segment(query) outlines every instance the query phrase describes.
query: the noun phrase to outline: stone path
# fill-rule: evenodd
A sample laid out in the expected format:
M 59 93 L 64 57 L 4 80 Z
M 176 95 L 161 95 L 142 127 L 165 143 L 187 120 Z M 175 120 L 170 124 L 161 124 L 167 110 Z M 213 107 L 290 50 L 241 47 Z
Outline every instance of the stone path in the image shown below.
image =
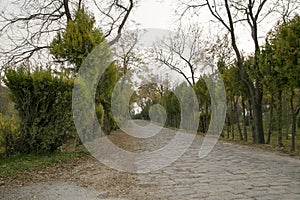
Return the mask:
M 242 146 L 224 143 L 218 143 L 210 154 L 205 159 L 199 159 L 198 154 L 203 138 L 197 136 L 193 143 L 183 156 L 169 166 L 160 170 L 143 175 L 139 175 L 140 182 L 154 195 L 159 199 L 210 199 L 214 200 L 235 199 L 259 199 L 263 200 L 286 199 L 300 199 L 300 161 L 292 158 L 280 156 L 272 153 L 263 152 L 262 150 L 254 150 Z M 157 146 L 162 146 L 161 143 L 165 143 L 172 138 L 172 131 L 168 130 L 163 130 L 164 135 L 160 133 L 158 137 L 141 141 L 143 147 L 148 150 L 153 150 Z
M 91 200 L 98 200 L 101 198 L 99 197 L 106 193 L 104 192 L 89 189 L 82 187 L 70 182 L 43 182 L 41 183 L 33 184 L 20 188 L 15 189 L 9 194 L 3 194 L 3 198 L 7 200 L 35 200 L 33 199 L 42 200 L 86 200 L 84 199 Z M 122 199 L 110 198 L 106 200 L 120 200 Z
M 202 140 L 198 138 L 187 152 L 178 160 L 169 166 L 161 170 L 145 175 L 139 175 L 140 181 L 155 194 L 161 199 L 198 199 L 268 199 L 272 200 L 277 199 L 300 199 L 300 161 L 285 157 L 259 151 L 250 150 L 246 148 L 228 144 L 219 144 L 214 148 L 213 152 L 204 159 L 198 160 L 199 143 L 200 145 Z M 157 185 L 157 187 L 151 187 L 151 185 Z
M 256 199 L 267 200 L 282 199 L 287 200 L 300 199 L 300 160 L 282 156 L 260 150 L 251 149 L 246 147 L 221 142 L 217 144 L 211 153 L 205 159 L 199 159 L 198 154 L 203 138 L 199 136 L 197 136 L 188 150 L 178 159 L 170 165 L 159 170 L 144 174 L 136 174 L 138 189 L 139 195 L 122 196 L 122 199 L 169 199 L 173 200 L 180 199 L 228 200 L 235 199 Z M 37 199 L 85 199 L 89 200 L 100 199 L 106 199 L 100 196 L 105 191 L 93 190 L 77 186 L 72 183 L 58 183 L 41 183 L 25 188 L 18 188 L 13 199 L 27 199 L 25 198 L 20 198 L 30 192 L 35 191 L 35 195 L 28 195 Z M 136 152 L 146 151 L 150 152 L 163 147 L 171 141 L 174 137 L 175 131 L 168 129 L 163 129 L 160 133 L 153 137 L 138 140 L 138 146 L 136 146 Z M 134 161 L 137 164 L 147 158 L 140 157 Z M 154 161 L 151 165 L 156 165 L 161 164 Z M 166 156 L 173 156 L 172 152 Z M 143 121 L 139 123 L 145 125 Z M 151 130 L 151 126 L 147 128 Z

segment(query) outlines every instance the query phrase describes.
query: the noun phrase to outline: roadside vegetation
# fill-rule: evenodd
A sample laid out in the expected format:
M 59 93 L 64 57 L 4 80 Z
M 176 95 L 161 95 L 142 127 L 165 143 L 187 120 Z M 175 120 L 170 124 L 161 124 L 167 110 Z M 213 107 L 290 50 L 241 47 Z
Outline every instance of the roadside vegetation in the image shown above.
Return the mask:
M 115 120 L 122 120 L 120 115 L 114 118 L 111 104 L 112 92 L 119 80 L 124 84 L 134 86 L 134 80 L 121 79 L 126 74 L 138 74 L 141 79 L 156 80 L 154 76 L 143 74 L 149 58 L 181 76 L 185 82 L 172 85 L 167 78 L 160 83 L 151 83 L 136 87 L 130 102 L 126 102 L 120 90 L 118 98 L 118 105 L 128 105 L 128 109 L 134 118 L 149 120 L 150 107 L 158 103 L 165 108 L 167 116 L 166 126 L 178 128 L 182 120 L 182 110 L 186 105 L 180 105 L 175 93 L 182 93 L 188 103 L 191 99 L 186 90 L 193 88 L 199 103 L 199 108 L 184 121 L 193 121 L 195 116 L 199 118 L 198 133 L 206 134 L 213 114 L 212 101 L 206 81 L 209 77 L 197 66 L 204 60 L 212 63 L 211 76 L 219 72 L 224 84 L 226 92 L 227 112 L 222 136 L 223 140 L 248 145 L 296 156 L 300 156 L 300 25 L 300 16 L 295 12 L 299 6 L 296 1 L 277 1 L 283 8 L 292 9 L 282 11 L 272 4 L 266 5 L 266 1 L 230 2 L 226 0 L 221 5 L 207 1 L 203 4 L 190 6 L 185 2 L 181 18 L 188 14 L 194 17 L 201 13 L 200 9 L 207 8 L 213 18 L 223 28 L 216 37 L 205 40 L 200 34 L 203 28 L 199 24 L 179 28 L 175 34 L 163 42 L 157 42 L 148 55 L 144 55 L 137 45 L 138 34 L 126 33 L 118 51 L 106 50 L 100 53 L 111 56 L 113 61 L 103 74 L 96 89 L 95 102 L 95 110 L 100 125 L 107 136 L 118 127 Z M 72 90 L 81 65 L 90 53 L 99 45 L 111 45 L 118 41 L 136 1 L 103 1 L 110 13 L 100 12 L 110 20 L 108 29 L 98 26 L 97 21 L 101 21 L 85 6 L 84 1 L 58 1 L 33 5 L 32 1 L 26 1 L 22 8 L 28 16 L 22 18 L 4 12 L 0 14 L 5 24 L 0 30 L 5 33 L 16 47 L 1 53 L 0 108 L 0 174 L 10 175 L 26 170 L 53 166 L 88 154 L 83 150 L 78 150 L 82 143 L 77 134 L 73 119 L 72 106 Z M 274 14 L 281 14 L 276 25 L 264 36 L 264 42 L 259 41 L 258 34 L 261 20 L 272 14 L 261 11 L 275 8 Z M 252 53 L 245 54 L 238 44 L 238 33 L 234 27 L 249 25 L 249 35 L 254 48 Z M 23 27 L 29 37 L 19 44 L 20 39 L 9 31 L 17 27 Z M 39 52 L 48 56 L 38 62 L 34 60 Z M 52 38 L 45 45 L 41 45 L 41 37 Z M 118 11 L 120 15 L 111 15 L 110 10 Z M 40 13 L 33 13 L 32 7 L 38 9 Z M 92 74 L 91 78 L 96 79 L 98 74 Z M 192 49 L 187 49 L 187 44 L 192 44 Z M 138 107 L 140 112 L 133 111 Z M 184 55 L 187 50 L 190 55 Z M 191 13 L 186 11 L 194 9 Z M 189 130 L 188 123 L 185 128 Z M 31 24 L 35 24 L 32 30 Z
M 37 170 L 37 171 L 56 166 L 62 164 L 72 162 L 74 162 L 76 158 L 81 158 L 89 154 L 85 151 L 79 149 L 73 152 L 59 152 L 59 151 L 47 154 L 33 155 L 35 154 L 23 154 L 19 155 L 11 156 L 7 158 L 2 158 L 0 161 L 0 177 L 16 177 L 21 174 L 29 170 Z

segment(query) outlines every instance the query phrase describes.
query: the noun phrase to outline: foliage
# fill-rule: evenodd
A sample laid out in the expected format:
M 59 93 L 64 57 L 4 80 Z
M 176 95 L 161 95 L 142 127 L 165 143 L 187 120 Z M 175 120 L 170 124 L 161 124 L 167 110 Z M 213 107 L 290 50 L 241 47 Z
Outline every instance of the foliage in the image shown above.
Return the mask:
M 276 95 L 277 97 L 278 127 L 278 142 L 279 146 L 283 146 L 282 139 L 282 122 L 283 124 L 282 115 L 283 115 L 282 108 L 290 106 L 292 126 L 292 146 L 291 151 L 295 151 L 295 140 L 296 128 L 297 106 L 295 97 L 299 95 L 300 81 L 300 17 L 296 15 L 295 17 L 276 26 L 274 30 L 270 33 L 265 45 L 263 46 L 260 58 L 260 65 L 261 71 L 265 76 L 264 83 L 265 87 L 270 94 L 272 98 Z M 283 101 L 283 94 L 289 96 L 289 103 Z
M 166 125 L 169 126 L 179 128 L 181 117 L 181 112 L 180 105 L 179 101 L 173 92 L 168 92 L 163 97 L 161 101 L 162 106 L 165 108 L 167 114 Z
M 103 125 L 104 117 L 104 109 L 101 103 L 98 104 L 98 106 L 97 104 L 95 109 L 98 120 L 100 125 Z
M 105 70 L 100 79 L 97 87 L 95 101 L 98 106 L 101 104 L 103 108 L 103 113 L 102 111 L 100 112 L 97 112 L 98 119 L 101 121 L 101 113 L 103 114 L 103 119 L 102 124 L 103 122 L 103 128 L 106 133 L 110 133 L 111 131 L 116 129 L 117 127 L 116 123 L 112 114 L 111 105 L 111 100 L 113 91 L 119 77 L 119 72 L 116 65 L 113 63 Z
M 4 116 L 11 116 L 15 114 L 14 106 L 12 101 L 10 100 L 9 95 L 9 89 L 1 85 L 0 86 L 0 113 Z
M 94 55 L 105 55 L 108 61 L 110 57 L 110 50 L 106 48 L 107 46 L 106 42 L 100 29 L 95 27 L 95 20 L 93 16 L 86 11 L 84 7 L 82 7 L 76 12 L 74 20 L 69 20 L 65 31 L 57 35 L 52 41 L 50 53 L 54 55 L 55 59 L 63 59 L 75 65 L 75 69 L 72 69 L 75 74 L 78 72 L 81 65 L 86 57 L 94 50 L 93 55 L 89 57 L 87 65 L 91 68 L 87 71 L 90 80 L 96 80 L 99 74 L 100 73 L 95 73 L 102 69 L 95 69 L 99 64 L 97 58 L 93 58 Z M 109 133 L 117 127 L 111 112 L 111 95 L 118 78 L 118 73 L 117 66 L 112 62 L 109 67 L 104 71 L 98 84 L 95 98 L 96 104 L 96 113 L 100 124 L 106 133 Z M 88 96 L 92 94 L 84 94 Z
M 59 32 L 53 40 L 51 44 L 50 53 L 58 60 L 68 61 L 76 66 L 72 69 L 75 73 L 78 72 L 79 68 L 86 57 L 97 45 L 104 41 L 103 35 L 100 29 L 94 27 L 95 25 L 95 20 L 93 16 L 86 11 L 84 7 L 76 12 L 74 21 L 72 20 L 68 21 L 65 32 Z
M 207 85 L 206 84 L 204 77 L 201 77 L 196 83 L 193 87 L 198 99 L 200 111 L 200 117 L 199 121 L 198 132 L 205 133 L 207 132 L 210 120 L 210 116 L 209 107 L 211 103 L 211 101 Z
M 84 156 L 88 154 L 87 153 L 86 150 L 82 149 L 78 149 L 74 152 L 66 153 L 56 152 L 49 154 L 36 155 L 32 154 L 24 155 L 20 155 L 8 157 L 9 158 L 0 159 L 0 176 L 12 176 L 19 175 L 23 173 L 28 170 L 41 170 L 41 169 L 49 167 L 68 162 L 72 161 L 76 158 L 79 158 Z
M 3 117 L 1 113 L 0 114 L 0 147 L 4 147 L 5 148 L 4 151 L 6 155 L 9 155 L 14 153 L 15 151 L 15 145 L 16 139 L 19 134 L 19 120 L 14 116 L 12 116 L 8 118 Z
M 14 142 L 15 142 L 14 150 L 21 153 L 33 153 L 50 152 L 55 150 L 65 142 L 71 138 L 75 138 L 75 127 L 73 123 L 71 109 L 72 101 L 72 97 L 71 93 L 73 85 L 73 80 L 60 77 L 55 77 L 52 75 L 50 70 L 41 70 L 37 68 L 32 74 L 26 67 L 22 67 L 16 70 L 10 69 L 6 71 L 6 78 L 5 83 L 12 93 L 12 99 L 15 104 L 17 110 L 21 121 L 20 127 L 20 131 Z
M 276 61 L 275 66 L 275 70 L 280 78 L 280 85 L 284 84 L 288 87 L 294 88 L 295 87 L 300 88 L 300 17 L 298 15 L 289 21 L 278 26 L 276 30 L 271 39 L 271 43 L 273 46 L 273 59 Z

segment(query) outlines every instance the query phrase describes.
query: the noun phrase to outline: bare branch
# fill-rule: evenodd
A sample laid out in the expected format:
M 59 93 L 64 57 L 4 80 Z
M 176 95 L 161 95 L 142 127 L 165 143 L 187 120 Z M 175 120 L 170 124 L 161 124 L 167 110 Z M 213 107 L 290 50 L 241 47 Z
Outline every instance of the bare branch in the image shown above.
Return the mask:
M 72 17 L 76 10 L 81 8 L 84 0 L 51 0 L 39 1 L 17 0 L 16 3 L 16 10 L 10 13 L 10 9 L 4 10 L 0 14 L 0 21 L 1 25 L 0 30 L 0 40 L 5 44 L 1 46 L 0 50 L 1 60 L 3 64 L 18 63 L 24 60 L 29 59 L 40 51 L 44 50 L 46 48 L 34 48 L 40 46 L 47 47 L 57 32 L 65 29 L 67 22 L 73 20 Z M 104 33 L 106 38 L 111 37 L 115 37 L 108 43 L 112 45 L 118 40 L 123 30 L 135 5 L 135 0 L 130 0 L 124 1 L 114 0 L 112 1 L 101 1 L 101 5 L 104 4 L 108 5 L 108 6 L 104 13 L 98 6 L 98 9 L 107 20 L 100 21 L 108 24 L 102 29 L 108 28 L 108 32 Z M 97 7 L 98 5 L 96 0 L 92 0 Z
M 122 3 L 118 0 L 114 0 L 106 6 L 101 4 L 101 7 L 96 0 L 92 0 L 94 4 L 98 10 L 104 17 L 105 18 L 101 21 L 105 21 L 107 23 L 103 26 L 109 27 L 104 34 L 106 38 L 110 37 L 113 33 L 115 31 L 116 31 L 116 35 L 109 43 L 109 45 L 112 45 L 116 43 L 119 39 L 121 35 L 123 29 L 128 20 L 130 15 L 132 12 L 132 10 L 136 4 L 136 0 L 127 0 L 126 3 Z
M 201 39 L 201 31 L 198 26 L 191 26 L 186 30 L 180 28 L 174 35 L 170 35 L 168 38 L 157 43 L 154 48 L 154 55 L 156 60 L 170 69 L 180 74 L 187 82 L 191 86 L 195 85 L 197 81 L 197 78 L 199 78 L 202 70 L 198 64 L 203 63 L 207 60 L 206 51 L 209 51 L 211 47 L 211 43 L 206 43 L 202 37 Z
M 49 1 L 39 2 L 25 1 L 21 4 L 22 1 L 17 1 L 16 8 L 11 14 L 8 10 L 1 12 L 0 17 L 1 21 L 4 25 L 0 29 L 0 38 L 4 43 L 0 50 L 1 57 L 4 65 L 6 64 L 19 63 L 31 58 L 32 56 L 37 54 L 39 51 L 43 51 L 49 47 L 48 43 L 50 38 L 52 38 L 57 31 L 63 29 L 65 22 L 64 16 L 68 13 L 65 9 L 69 7 L 63 4 L 69 1 L 53 0 L 47 0 Z
M 69 0 L 63 0 L 63 5 L 65 10 L 65 14 L 67 18 L 67 21 L 72 21 L 71 12 L 70 14 L 69 5 Z

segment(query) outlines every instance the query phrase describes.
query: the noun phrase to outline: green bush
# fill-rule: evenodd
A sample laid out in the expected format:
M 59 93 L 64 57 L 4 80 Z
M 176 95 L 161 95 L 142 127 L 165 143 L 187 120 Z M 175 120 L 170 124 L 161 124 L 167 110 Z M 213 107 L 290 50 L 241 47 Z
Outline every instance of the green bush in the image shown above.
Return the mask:
M 117 67 L 113 62 L 103 73 L 100 79 L 96 89 L 95 100 L 96 105 L 102 105 L 104 111 L 101 116 L 101 112 L 97 112 L 97 107 L 96 110 L 97 116 L 100 123 L 100 125 L 102 121 L 102 129 L 106 134 L 110 134 L 112 131 L 117 129 L 117 125 L 112 114 L 111 105 L 111 100 L 113 91 L 116 84 L 118 80 L 118 76 L 119 76 Z M 102 117 L 103 115 L 103 119 L 101 119 Z
M 75 137 L 76 134 L 72 116 L 72 96 L 73 80 L 61 77 L 54 77 L 50 70 L 42 70 L 36 69 L 33 73 L 24 67 L 20 68 L 16 70 L 10 69 L 6 71 L 6 78 L 5 83 L 12 93 L 12 97 L 21 120 L 20 127 L 20 133 L 15 140 L 15 151 L 22 153 L 34 153 L 51 152 L 55 150 L 65 142 Z
M 173 92 L 169 92 L 163 97 L 161 101 L 162 106 L 166 109 L 167 117 L 166 122 L 166 126 L 172 127 L 179 128 L 181 120 L 181 113 L 180 104 L 177 98 Z
M 16 148 L 15 141 L 19 134 L 19 121 L 13 116 L 9 118 L 4 118 L 0 112 L 0 147 L 4 147 L 4 151 L 6 155 L 9 155 L 14 153 Z
M 102 126 L 103 125 L 104 117 L 104 109 L 101 103 L 98 104 L 98 106 L 97 104 L 95 109 L 98 120 L 100 125 Z

